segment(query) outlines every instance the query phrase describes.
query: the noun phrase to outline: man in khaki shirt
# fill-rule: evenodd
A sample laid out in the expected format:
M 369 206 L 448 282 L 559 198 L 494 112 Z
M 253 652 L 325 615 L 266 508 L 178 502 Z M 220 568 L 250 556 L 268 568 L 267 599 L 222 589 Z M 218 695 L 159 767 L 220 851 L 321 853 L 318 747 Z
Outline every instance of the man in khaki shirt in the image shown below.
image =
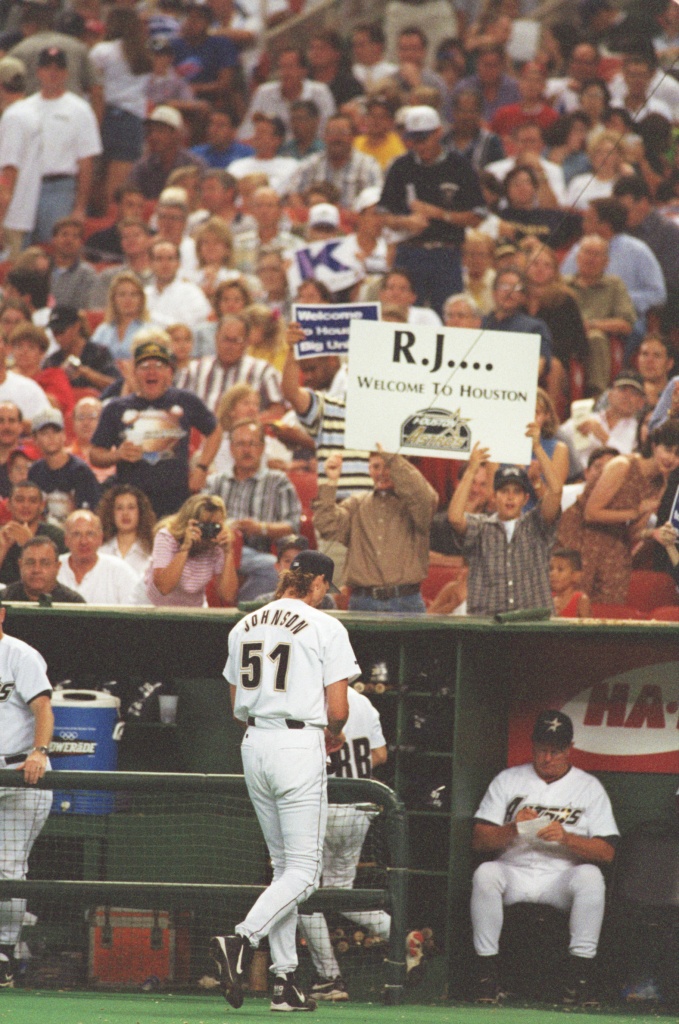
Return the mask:
M 345 581 L 352 588 L 349 610 L 396 612 L 425 612 L 425 607 L 420 591 L 420 584 L 428 572 L 430 526 L 437 506 L 437 494 L 416 468 L 402 456 L 385 454 L 379 446 L 370 456 L 368 468 L 374 487 L 371 492 L 350 497 L 337 505 L 335 498 L 342 467 L 342 456 L 338 453 L 331 455 L 325 462 L 326 483 L 321 484 L 314 506 L 314 523 L 322 539 L 338 540 L 348 548 Z
M 599 393 L 606 390 L 610 382 L 610 349 L 609 336 L 614 335 L 625 337 L 630 334 L 637 318 L 635 309 L 625 284 L 619 277 L 604 273 L 609 257 L 609 246 L 606 240 L 597 235 L 587 235 L 582 239 L 577 255 L 577 274 L 564 276 L 564 282 L 572 290 L 586 329 L 590 353 L 586 373 L 588 393 Z

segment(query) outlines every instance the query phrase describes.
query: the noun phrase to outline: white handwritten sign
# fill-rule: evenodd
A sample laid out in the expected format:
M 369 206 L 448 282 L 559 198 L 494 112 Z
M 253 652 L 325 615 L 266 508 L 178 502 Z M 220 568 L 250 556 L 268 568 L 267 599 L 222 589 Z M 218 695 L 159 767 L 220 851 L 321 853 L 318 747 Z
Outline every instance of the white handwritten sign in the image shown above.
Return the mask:
M 456 328 L 442 328 L 355 321 L 350 326 L 346 427 L 346 446 L 371 451 L 379 442 L 386 451 L 415 455 L 467 460 L 476 441 L 489 448 L 493 461 L 526 465 L 531 460 L 531 442 L 525 435 L 526 425 L 534 419 L 538 375 L 540 340 L 537 335 Z

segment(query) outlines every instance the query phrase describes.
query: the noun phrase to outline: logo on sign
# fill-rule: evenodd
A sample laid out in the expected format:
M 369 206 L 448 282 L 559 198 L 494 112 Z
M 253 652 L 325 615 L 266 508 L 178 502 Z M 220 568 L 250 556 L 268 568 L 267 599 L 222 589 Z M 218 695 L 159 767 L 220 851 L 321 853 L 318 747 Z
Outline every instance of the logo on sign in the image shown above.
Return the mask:
M 77 740 L 77 734 L 75 738 L 64 739 L 63 736 L 52 741 L 49 748 L 50 756 L 83 755 L 94 755 L 96 751 L 97 742 Z
M 460 411 L 452 412 L 442 409 L 430 408 L 416 412 L 406 419 L 401 428 L 401 445 L 410 447 L 434 450 L 443 449 L 451 451 L 466 452 L 471 451 L 472 437 L 468 419 L 461 418 Z
M 644 756 L 676 752 L 679 747 L 679 663 L 671 662 L 628 671 L 599 682 L 575 695 L 561 710 L 572 718 L 574 726 L 574 742 L 576 749 L 584 753 L 619 756 Z

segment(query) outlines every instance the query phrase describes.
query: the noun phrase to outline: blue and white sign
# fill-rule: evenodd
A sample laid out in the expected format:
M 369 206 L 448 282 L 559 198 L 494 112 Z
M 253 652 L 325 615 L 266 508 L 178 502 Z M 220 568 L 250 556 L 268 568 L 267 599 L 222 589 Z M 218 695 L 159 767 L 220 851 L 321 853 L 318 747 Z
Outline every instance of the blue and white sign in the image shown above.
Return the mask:
M 679 530 L 679 487 L 678 487 L 674 497 L 669 517 L 672 526 L 677 530 Z
M 295 250 L 291 255 L 291 263 L 288 269 L 288 281 L 291 293 L 295 295 L 299 286 L 303 281 L 313 278 L 323 283 L 331 292 L 336 293 L 352 287 L 365 277 L 365 269 L 356 256 L 356 250 L 347 237 L 336 238 L 310 243 Z
M 381 313 L 381 303 L 357 303 L 355 304 L 315 304 L 311 305 L 295 304 L 292 310 L 293 320 L 300 324 L 307 338 L 295 346 L 296 359 L 300 360 L 322 356 L 347 354 L 350 325 L 353 321 L 379 321 Z

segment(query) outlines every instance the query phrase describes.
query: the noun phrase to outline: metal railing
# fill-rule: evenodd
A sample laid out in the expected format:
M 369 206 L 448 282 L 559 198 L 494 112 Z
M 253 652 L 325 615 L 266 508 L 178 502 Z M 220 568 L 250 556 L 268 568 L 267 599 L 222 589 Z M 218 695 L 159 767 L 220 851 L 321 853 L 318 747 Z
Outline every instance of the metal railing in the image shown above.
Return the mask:
M 387 909 L 391 916 L 389 951 L 385 961 L 384 999 L 391 1004 L 401 1003 L 405 978 L 405 951 L 408 863 L 407 820 L 403 804 L 390 788 L 377 781 L 328 778 L 329 802 L 337 804 L 368 804 L 380 809 L 385 815 L 385 835 L 388 857 L 385 888 L 321 888 L 303 905 L 304 912 Z M 24 880 L 0 880 L 0 900 L 46 896 L 69 904 L 98 902 L 110 906 L 125 900 L 144 900 L 165 906 L 206 897 L 213 901 L 227 901 L 237 895 L 254 901 L 266 886 L 256 885 L 182 882 L 54 879 L 29 878 Z M 55 791 L 94 791 L 151 795 L 232 796 L 245 799 L 247 795 L 244 776 L 167 773 L 50 771 L 38 784 L 38 788 Z M 0 788 L 28 789 L 21 772 L 3 768 L 0 772 Z M 78 821 L 79 830 L 87 815 L 64 815 L 59 818 L 60 826 L 67 831 L 71 822 Z

